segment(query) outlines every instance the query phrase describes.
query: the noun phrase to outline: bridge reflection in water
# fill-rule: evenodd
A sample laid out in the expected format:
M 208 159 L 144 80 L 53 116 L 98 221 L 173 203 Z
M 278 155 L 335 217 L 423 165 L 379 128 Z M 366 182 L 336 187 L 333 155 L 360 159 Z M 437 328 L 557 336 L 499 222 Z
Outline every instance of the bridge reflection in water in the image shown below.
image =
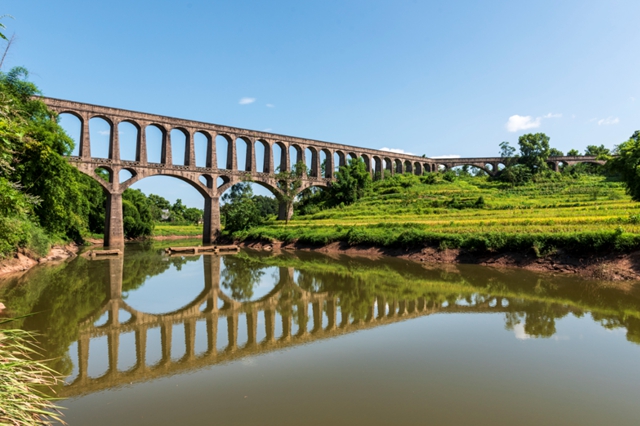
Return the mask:
M 478 298 L 464 305 L 431 300 L 421 297 L 411 300 L 388 299 L 378 296 L 374 297 L 365 316 L 355 315 L 343 306 L 339 307 L 339 296 L 328 292 L 315 293 L 303 289 L 294 282 L 294 267 L 279 267 L 278 283 L 270 293 L 256 301 L 239 302 L 226 295 L 220 288 L 220 257 L 213 255 L 203 255 L 205 288 L 191 303 L 178 310 L 163 314 L 150 314 L 138 311 L 127 304 L 122 296 L 123 268 L 123 257 L 96 261 L 109 263 L 109 298 L 99 310 L 81 323 L 77 345 L 78 375 L 58 393 L 62 397 L 72 397 L 133 383 L 163 377 L 266 352 L 277 350 L 434 313 L 509 312 L 508 300 L 501 297 Z M 108 370 L 98 378 L 89 375 L 90 341 L 107 336 Z M 131 368 L 124 370 L 118 368 L 121 335 L 133 333 L 135 337 L 135 362 Z M 206 325 L 206 350 L 196 354 L 196 323 L 203 321 Z M 148 332 L 159 328 L 161 337 L 160 354 L 150 354 L 147 340 Z M 184 348 L 173 347 L 172 333 L 175 327 L 184 326 Z M 246 315 L 246 343 L 238 344 L 239 316 Z M 219 349 L 219 322 L 226 323 L 226 346 Z M 104 316 L 109 317 L 103 325 L 95 325 L 96 320 Z M 185 354 L 177 360 L 171 355 L 184 349 Z M 123 311 L 131 316 L 124 321 L 119 320 Z M 281 335 L 275 334 L 278 323 L 281 327 Z M 149 366 L 149 358 L 160 359 Z M 293 332 L 293 323 L 298 324 L 297 331 Z M 264 321 L 259 321 L 259 316 L 263 316 Z M 264 327 L 261 334 L 258 327 Z

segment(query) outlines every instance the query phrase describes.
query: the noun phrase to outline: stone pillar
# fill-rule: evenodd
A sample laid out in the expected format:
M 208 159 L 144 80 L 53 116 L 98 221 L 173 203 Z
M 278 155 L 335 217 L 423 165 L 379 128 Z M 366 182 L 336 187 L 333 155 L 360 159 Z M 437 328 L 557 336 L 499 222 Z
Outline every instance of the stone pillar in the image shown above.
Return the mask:
M 289 148 L 289 147 L 283 144 L 279 146 L 283 147 L 282 148 L 281 152 L 280 165 L 280 171 L 286 171 L 290 170 Z
M 169 363 L 171 358 L 172 331 L 172 323 L 163 323 L 161 326 L 161 345 L 162 357 L 160 363 L 162 364 Z
M 85 381 L 88 377 L 88 367 L 89 351 L 90 335 L 82 333 L 79 338 L 77 347 L 78 349 L 78 381 L 81 382 Z
M 173 165 L 172 159 L 171 140 L 170 131 L 163 129 L 163 141 L 162 146 L 161 163 L 165 165 Z
M 256 309 L 252 309 L 251 311 L 246 313 L 247 333 L 248 338 L 247 342 L 247 346 L 254 346 L 257 342 L 257 334 L 258 312 Z
M 313 149 L 311 151 L 311 162 L 309 170 L 310 170 L 310 174 L 311 176 L 316 178 L 320 177 L 319 165 L 318 158 L 318 154 L 317 150 Z
M 221 227 L 220 224 L 220 212 L 219 197 L 204 196 L 204 215 L 203 244 L 207 245 L 215 242 L 219 236 Z
M 328 320 L 327 330 L 331 330 L 335 329 L 337 321 L 337 315 L 336 302 L 335 298 L 330 298 L 332 299 L 327 300 L 327 304 L 326 309 Z
M 208 317 L 206 321 L 207 327 L 207 354 L 210 356 L 217 356 L 217 340 L 218 322 L 219 318 L 217 313 Z
M 227 318 L 228 344 L 226 351 L 235 351 L 237 348 L 237 337 L 238 317 L 238 313 L 239 312 L 235 311 L 228 315 Z
M 90 116 L 87 114 L 82 116 L 81 124 L 82 128 L 82 133 L 81 137 L 79 155 L 84 160 L 90 160 L 91 156 L 90 133 L 89 126 Z
M 308 303 L 306 300 L 302 300 L 298 305 L 298 324 L 299 328 L 296 336 L 302 336 L 307 334 L 308 320 L 309 320 L 308 313 Z
M 235 135 L 228 140 L 227 156 L 226 167 L 229 170 L 237 170 L 236 146 L 236 140 Z
M 136 153 L 136 161 L 145 166 L 148 162 L 148 158 L 146 140 L 146 125 L 141 124 L 139 127 L 137 142 Z
M 110 140 L 109 149 L 109 158 L 114 162 L 120 162 L 120 146 L 119 139 L 118 122 L 114 120 L 111 124 Z
M 325 178 L 333 178 L 334 175 L 333 170 L 333 154 L 334 153 L 329 150 L 325 150 L 326 155 L 325 170 Z
M 146 370 L 146 350 L 147 334 L 147 330 L 146 326 L 140 326 L 136 328 L 135 334 L 136 354 L 136 363 L 135 370 Z
M 274 174 L 275 172 L 275 165 L 277 162 L 274 156 L 274 149 L 273 151 L 274 144 L 271 142 L 268 143 L 268 147 L 269 153 L 268 152 L 269 162 L 268 167 L 269 168 L 265 167 L 264 171 L 270 174 Z M 266 158 L 267 154 L 265 151 L 265 156 Z
M 194 136 L 194 132 L 185 130 L 185 134 L 186 138 L 185 155 L 184 164 L 190 167 L 195 167 L 195 149 Z
M 255 159 L 255 147 L 257 143 L 261 143 L 263 145 L 264 149 L 263 168 L 262 167 L 263 173 L 272 173 L 272 169 L 271 164 L 272 164 L 271 157 L 271 147 L 269 144 L 258 141 L 257 140 L 254 144 L 254 161 Z
M 108 342 L 108 352 L 109 364 L 108 375 L 115 375 L 117 372 L 118 357 L 119 347 L 119 330 L 118 329 L 109 331 L 107 338 Z
M 256 163 L 255 156 L 254 143 L 251 139 L 247 138 L 247 149 L 246 154 L 245 167 L 246 171 L 255 172 L 256 170 Z
M 185 344 L 185 359 L 190 360 L 195 357 L 195 349 L 196 329 L 195 318 L 191 318 L 184 321 Z
M 386 301 L 384 297 L 378 296 L 377 297 L 376 301 L 378 310 L 377 315 L 377 319 L 379 320 L 385 317 L 386 315 Z
M 313 317 L 313 326 L 312 333 L 315 333 L 322 329 L 322 318 L 323 320 L 322 312 L 323 302 L 321 301 L 317 301 L 312 304 Z
M 104 247 L 111 247 L 120 246 L 124 245 L 123 215 L 122 198 L 122 193 L 107 193 L 107 197 L 104 236 Z M 117 175 L 112 178 L 117 179 Z
M 109 281 L 110 285 L 109 292 L 109 300 L 116 302 L 120 300 L 122 296 L 123 268 L 123 257 L 117 256 L 119 257 L 108 259 L 109 271 Z
M 274 309 L 267 309 L 264 311 L 265 321 L 265 332 L 266 336 L 265 338 L 265 342 L 270 342 L 274 341 L 275 337 L 275 323 L 276 313 Z
M 278 220 L 288 220 L 292 217 L 293 213 L 293 207 L 292 205 L 288 206 L 286 202 L 278 200 L 279 204 Z
M 217 169 L 218 167 L 217 163 L 216 146 L 216 142 L 217 134 L 212 132 L 211 137 L 208 141 L 207 150 L 207 160 L 206 165 L 208 168 L 212 168 Z

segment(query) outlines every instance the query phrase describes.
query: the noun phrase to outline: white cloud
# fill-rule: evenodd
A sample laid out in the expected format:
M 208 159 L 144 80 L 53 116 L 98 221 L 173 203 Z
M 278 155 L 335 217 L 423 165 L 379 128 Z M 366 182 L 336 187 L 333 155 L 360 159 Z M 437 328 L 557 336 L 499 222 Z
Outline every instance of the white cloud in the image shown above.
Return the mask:
M 534 118 L 531 116 L 526 116 L 514 115 L 509 117 L 508 121 L 505 126 L 509 132 L 517 132 L 517 131 L 540 127 L 541 123 L 543 119 L 558 118 L 562 117 L 562 113 L 549 113 L 543 116 Z
M 253 103 L 256 101 L 256 98 L 244 97 L 239 100 L 239 104 L 241 105 L 245 105 Z
M 266 128 L 262 131 L 267 132 L 273 131 L 272 130 L 272 128 Z
M 450 154 L 452 155 L 448 155 L 434 156 L 428 158 L 435 159 L 450 159 L 461 158 L 461 156 L 456 154 Z
M 530 116 L 512 115 L 514 116 L 509 117 L 508 121 L 505 126 L 509 132 L 516 132 L 520 130 L 524 130 L 532 128 L 536 128 L 540 127 L 541 121 L 540 117 L 534 119 Z
M 274 108 L 276 106 L 273 104 L 268 104 L 270 103 L 266 104 L 266 107 L 270 108 Z
M 105 136 L 110 134 L 110 131 L 108 130 L 102 130 L 97 132 L 99 133 L 97 134 L 103 135 Z
M 599 125 L 612 125 L 617 124 L 620 122 L 619 118 L 615 117 L 607 117 L 609 118 L 597 120 L 599 121 L 596 123 Z
M 384 151 L 385 151 L 394 153 L 410 155 L 415 155 L 415 154 L 408 152 L 405 151 L 401 149 L 390 148 L 384 147 L 379 150 Z
M 518 340 L 526 340 L 531 338 L 531 336 L 526 333 L 524 329 L 524 325 L 520 323 L 514 326 L 513 329 L 515 336 Z

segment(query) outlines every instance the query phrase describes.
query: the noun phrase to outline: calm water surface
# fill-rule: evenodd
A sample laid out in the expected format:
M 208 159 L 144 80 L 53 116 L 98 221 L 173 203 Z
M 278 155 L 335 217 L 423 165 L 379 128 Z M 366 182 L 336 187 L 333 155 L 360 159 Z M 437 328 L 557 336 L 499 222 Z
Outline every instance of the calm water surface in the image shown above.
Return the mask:
M 640 286 L 633 284 L 607 284 L 513 270 L 498 270 L 466 265 L 427 267 L 396 259 L 367 259 L 296 252 L 269 254 L 248 252 L 227 256 L 167 257 L 157 244 L 128 245 L 124 257 L 106 260 L 77 259 L 59 266 L 37 268 L 18 278 L 0 281 L 0 298 L 13 316 L 33 314 L 19 322 L 24 329 L 39 331 L 45 359 L 67 378 L 59 390 L 69 425 L 422 425 L 640 425 Z

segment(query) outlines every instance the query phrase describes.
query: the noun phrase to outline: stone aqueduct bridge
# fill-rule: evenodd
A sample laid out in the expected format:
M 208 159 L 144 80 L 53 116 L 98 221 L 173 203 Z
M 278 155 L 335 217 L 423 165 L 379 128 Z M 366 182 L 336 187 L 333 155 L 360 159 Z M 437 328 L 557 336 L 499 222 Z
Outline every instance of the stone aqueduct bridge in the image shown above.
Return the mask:
M 204 198 L 204 220 L 203 243 L 208 244 L 214 242 L 220 232 L 219 198 L 230 186 L 248 179 L 269 189 L 280 201 L 282 196 L 276 178 L 276 170 L 289 171 L 292 163 L 304 162 L 307 168 L 300 191 L 314 186 L 325 187 L 334 179 L 334 168 L 345 165 L 349 158 L 362 158 L 368 171 L 375 177 L 384 178 L 385 170 L 391 174 L 411 172 L 420 175 L 426 172 L 443 170 L 466 165 L 477 167 L 491 174 L 495 174 L 505 159 L 499 157 L 435 159 L 275 134 L 201 122 L 51 98 L 41 98 L 57 114 L 72 114 L 80 120 L 81 128 L 79 155 L 68 158 L 79 170 L 97 180 L 103 187 L 107 195 L 107 204 L 104 242 L 106 246 L 124 244 L 122 201 L 122 192 L 142 178 L 159 175 L 174 176 L 192 185 Z M 95 117 L 103 118 L 111 126 L 108 158 L 92 157 L 89 125 L 89 120 Z M 123 122 L 131 123 L 137 130 L 136 154 L 134 160 L 123 160 L 120 155 L 118 124 Z M 162 133 L 161 159 L 159 163 L 149 162 L 147 153 L 146 130 L 147 126 L 156 126 Z M 172 157 L 171 130 L 180 130 L 185 136 L 186 141 L 184 155 L 176 162 Z M 203 134 L 207 141 L 206 160 L 203 167 L 196 166 L 195 133 Z M 594 157 L 553 157 L 551 164 L 556 171 L 560 164 L 574 164 L 582 162 L 601 163 Z M 227 143 L 226 168 L 219 168 L 215 141 L 220 135 Z M 240 140 L 247 144 L 245 170 L 238 169 L 237 144 Z M 264 149 L 264 158 L 260 168 L 256 161 L 256 148 L 259 143 Z M 291 213 L 281 201 L 279 218 L 284 219 Z M 109 172 L 109 183 L 96 174 L 98 167 Z M 120 182 L 119 176 L 123 169 L 132 174 L 128 180 Z M 325 154 L 326 162 L 324 175 L 321 170 L 321 153 Z M 280 159 L 274 156 L 274 146 L 280 146 Z M 306 164 L 307 149 L 310 153 L 310 164 Z M 289 157 L 292 147 L 296 158 Z
M 490 297 L 467 304 L 445 303 L 424 298 L 410 299 L 388 299 L 379 295 L 372 300 L 365 318 L 340 305 L 339 295 L 329 292 L 315 293 L 304 290 L 294 282 L 294 268 L 279 267 L 279 281 L 271 292 L 259 300 L 247 302 L 239 302 L 226 295 L 220 287 L 220 256 L 203 254 L 205 285 L 201 293 L 190 303 L 178 310 L 163 314 L 151 314 L 138 311 L 127 304 L 122 297 L 123 257 L 97 260 L 97 262 L 109 262 L 110 280 L 104 304 L 80 324 L 77 345 L 77 374 L 59 393 L 60 397 L 73 397 L 133 383 L 147 381 L 259 354 L 283 349 L 397 322 L 437 313 L 502 313 L 514 311 L 509 300 L 502 297 Z M 124 367 L 119 365 L 121 337 L 132 333 L 135 337 L 135 361 Z M 161 344 L 158 349 L 147 344 L 148 332 L 160 329 Z M 105 348 L 101 345 L 93 346 L 90 341 L 107 336 L 107 353 L 91 353 L 90 348 Z M 184 329 L 184 342 L 182 347 L 173 344 L 172 334 L 177 326 Z M 98 365 L 107 367 L 95 377 L 89 373 Z M 104 324 L 94 325 L 106 313 L 107 319 Z M 242 315 L 246 321 L 239 321 Z M 246 338 L 240 342 L 240 335 Z

